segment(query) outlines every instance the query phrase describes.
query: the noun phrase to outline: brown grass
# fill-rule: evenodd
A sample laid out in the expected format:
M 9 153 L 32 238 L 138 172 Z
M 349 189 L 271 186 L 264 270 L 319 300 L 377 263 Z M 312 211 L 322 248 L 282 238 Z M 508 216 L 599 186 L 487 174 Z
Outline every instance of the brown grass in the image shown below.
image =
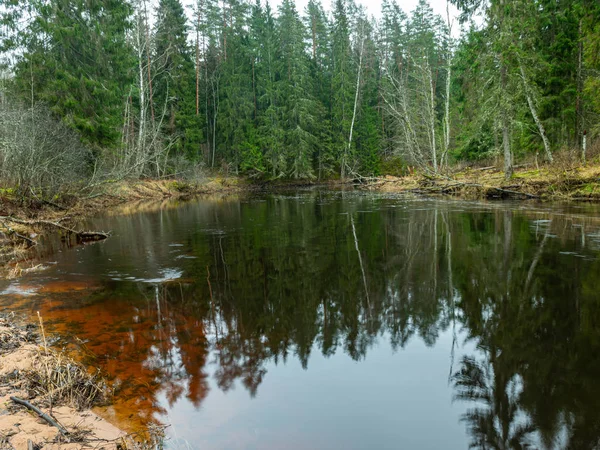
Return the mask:
M 11 369 L 4 366 L 0 379 L 3 395 L 14 395 L 21 396 L 51 415 L 53 409 L 66 406 L 85 412 L 94 406 L 109 404 L 112 399 L 113 391 L 98 369 L 91 370 L 75 359 L 64 349 L 54 349 L 49 345 L 41 316 L 39 327 L 31 324 L 22 325 L 24 319 L 12 314 L 0 314 L 0 356 L 3 360 L 16 354 L 19 368 Z M 135 434 L 122 434 L 119 438 L 108 441 L 96 438 L 93 431 L 76 423 L 68 427 L 68 436 L 57 432 L 55 438 L 45 442 L 40 448 L 63 448 L 73 448 L 73 444 L 80 443 L 89 448 L 101 448 L 138 450 L 161 449 L 165 440 L 164 426 L 154 424 Z M 0 430 L 0 449 L 12 449 L 11 438 L 16 434 L 10 430 Z M 10 402 L 5 407 L 10 414 L 20 414 L 25 408 Z M 30 363 L 22 364 L 26 357 L 32 358 Z
M 391 192 L 411 192 L 425 194 L 441 194 L 459 196 L 466 198 L 537 198 L 545 200 L 577 200 L 600 201 L 600 140 L 588 149 L 587 164 L 582 166 L 578 152 L 568 149 L 564 149 L 554 154 L 554 162 L 549 164 L 531 159 L 519 162 L 511 179 L 506 180 L 500 164 L 491 160 L 482 162 L 475 166 L 459 168 L 454 167 L 446 173 L 435 177 L 420 173 L 400 178 L 383 177 L 368 184 L 365 189 Z

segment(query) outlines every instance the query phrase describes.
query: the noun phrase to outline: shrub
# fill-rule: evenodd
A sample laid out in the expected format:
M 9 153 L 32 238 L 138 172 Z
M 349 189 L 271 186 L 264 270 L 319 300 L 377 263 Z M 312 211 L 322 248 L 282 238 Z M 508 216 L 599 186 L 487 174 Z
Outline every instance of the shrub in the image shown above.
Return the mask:
M 0 180 L 4 188 L 14 188 L 18 193 L 25 194 L 35 193 L 49 198 L 83 180 L 90 175 L 92 164 L 92 152 L 81 143 L 76 133 L 52 116 L 50 110 L 42 105 L 27 107 L 19 102 L 4 98 L 0 105 Z

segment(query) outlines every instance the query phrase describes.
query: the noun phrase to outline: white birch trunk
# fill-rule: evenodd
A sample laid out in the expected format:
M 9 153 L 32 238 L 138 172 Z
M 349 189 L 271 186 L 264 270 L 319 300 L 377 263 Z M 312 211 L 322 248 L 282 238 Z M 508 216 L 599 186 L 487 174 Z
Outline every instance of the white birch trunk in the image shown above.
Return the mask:
M 530 110 L 543 141 L 546 158 L 547 158 L 549 162 L 553 162 L 552 152 L 551 154 L 550 145 L 543 124 L 541 121 L 537 112 L 533 98 L 533 95 L 530 89 L 525 73 L 524 69 L 522 64 L 520 62 L 519 66 L 525 93 Z
M 432 161 L 434 173 L 438 173 L 437 156 L 436 140 L 435 125 L 435 95 L 433 77 L 432 71 L 428 61 L 427 63 L 427 72 L 429 83 L 430 94 L 429 103 L 430 111 L 429 116 L 430 114 L 431 150 Z
M 452 23 L 450 19 L 449 8 L 449 3 L 447 0 L 447 16 L 448 38 L 448 49 L 446 70 L 445 103 L 444 130 L 444 147 L 442 156 L 441 165 L 447 165 L 447 161 L 450 143 L 450 94 L 452 70 Z
M 142 44 L 142 40 L 140 36 L 141 32 L 141 12 L 138 10 L 138 27 L 136 35 L 136 41 L 138 49 L 138 61 L 139 79 L 140 101 L 140 108 L 139 127 L 138 134 L 137 155 L 143 154 L 144 135 L 146 126 L 146 103 L 145 94 L 144 75 L 145 77 L 144 68 L 144 59 L 143 50 L 146 46 Z
M 363 57 L 364 47 L 365 38 L 363 36 L 361 43 L 361 47 L 359 55 L 359 63 L 357 77 L 355 96 L 352 119 L 349 134 L 349 138 L 348 145 L 342 166 L 342 178 L 346 177 L 345 176 L 345 167 L 347 163 L 348 156 L 351 150 L 351 145 L 352 141 L 354 124 L 355 124 L 356 114 L 359 96 Z

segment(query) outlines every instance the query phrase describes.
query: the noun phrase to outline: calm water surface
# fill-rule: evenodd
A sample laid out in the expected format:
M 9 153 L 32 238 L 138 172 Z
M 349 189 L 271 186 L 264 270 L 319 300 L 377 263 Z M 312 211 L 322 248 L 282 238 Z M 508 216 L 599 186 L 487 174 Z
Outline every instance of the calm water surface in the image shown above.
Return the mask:
M 597 207 L 587 205 L 553 206 L 530 203 L 477 203 L 354 193 L 309 192 L 195 201 L 136 210 L 92 220 L 88 227 L 112 231 L 114 236 L 102 243 L 57 251 L 46 263 L 49 269 L 1 285 L 0 307 L 42 314 L 51 328 L 78 341 L 90 362 L 104 369 L 121 388 L 117 403 L 105 413 L 130 423 L 168 422 L 169 447 L 212 449 L 377 449 L 552 448 L 597 448 L 600 436 L 600 218 Z

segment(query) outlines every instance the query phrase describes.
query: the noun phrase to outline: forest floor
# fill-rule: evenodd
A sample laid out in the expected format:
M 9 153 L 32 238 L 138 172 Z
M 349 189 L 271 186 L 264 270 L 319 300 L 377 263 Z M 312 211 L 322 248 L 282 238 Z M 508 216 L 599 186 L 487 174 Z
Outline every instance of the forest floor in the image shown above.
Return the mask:
M 511 179 L 505 179 L 503 171 L 495 166 L 479 168 L 468 168 L 442 175 L 434 176 L 416 173 L 403 177 L 393 177 L 389 176 L 366 179 L 360 187 L 366 190 L 384 192 L 407 192 L 434 195 L 448 195 L 474 199 L 488 198 L 493 199 L 535 199 L 553 201 L 575 200 L 580 201 L 600 201 L 600 163 L 577 167 L 563 168 L 556 165 L 543 166 L 538 168 L 528 166 L 516 168 Z

